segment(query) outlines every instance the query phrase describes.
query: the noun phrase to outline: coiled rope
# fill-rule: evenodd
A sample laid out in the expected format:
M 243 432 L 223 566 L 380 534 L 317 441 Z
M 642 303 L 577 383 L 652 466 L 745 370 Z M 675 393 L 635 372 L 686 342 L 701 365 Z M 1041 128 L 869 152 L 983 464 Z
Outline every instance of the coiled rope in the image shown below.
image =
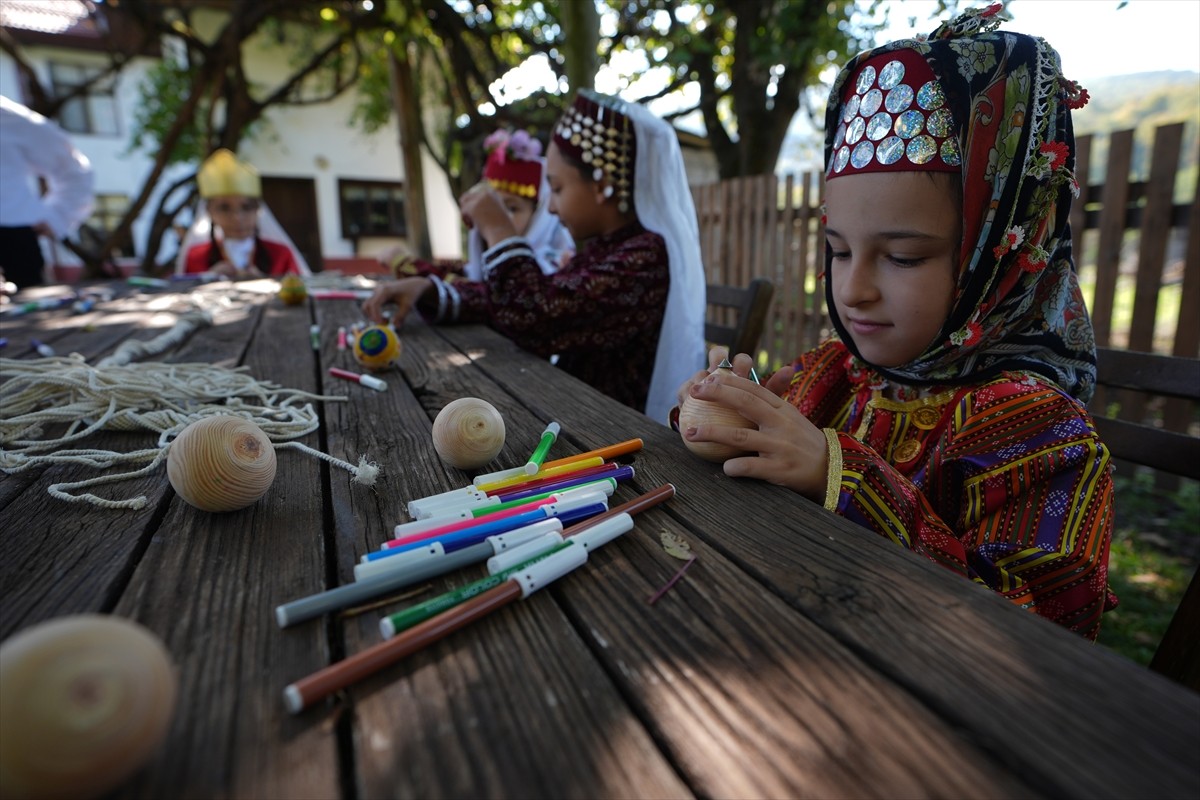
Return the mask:
M 356 466 L 293 441 L 317 429 L 320 423 L 312 401 L 343 402 L 347 397 L 318 395 L 255 379 L 244 368 L 230 369 L 206 363 L 128 363 L 132 357 L 165 350 L 188 334 L 174 329 L 157 338 L 91 366 L 79 355 L 26 360 L 0 359 L 0 375 L 6 379 L 0 389 L 0 470 L 11 475 L 37 466 L 76 464 L 104 470 L 119 465 L 146 464 L 134 471 L 54 484 L 48 488 L 49 495 L 68 502 L 88 502 L 104 508 L 144 508 L 146 496 L 114 500 L 76 491 L 100 484 L 132 479 L 150 473 L 164 461 L 173 440 L 188 424 L 210 415 L 236 415 L 257 423 L 277 449 L 298 449 L 354 474 L 354 482 L 372 487 L 380 468 L 363 457 Z M 158 432 L 157 447 L 125 453 L 96 449 L 62 449 L 101 430 Z

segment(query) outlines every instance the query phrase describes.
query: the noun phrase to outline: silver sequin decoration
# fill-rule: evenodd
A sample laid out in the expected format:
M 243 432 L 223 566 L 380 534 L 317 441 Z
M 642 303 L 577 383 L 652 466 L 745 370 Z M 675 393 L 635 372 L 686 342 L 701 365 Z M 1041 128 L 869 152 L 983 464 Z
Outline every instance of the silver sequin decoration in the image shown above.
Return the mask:
M 947 165 L 954 166 L 961 166 L 961 154 L 957 139 L 947 139 L 941 144 L 940 153 L 942 159 Z
M 846 142 L 850 145 L 855 145 L 862 139 L 865 129 L 865 122 L 861 116 L 855 117 L 848 127 L 846 137 Z
M 873 141 L 878 141 L 882 139 L 891 132 L 892 124 L 892 116 L 885 112 L 879 112 L 872 117 L 868 123 L 866 129 L 866 134 L 869 139 Z
M 929 133 L 939 138 L 945 137 L 953 131 L 954 127 L 952 114 L 948 108 L 942 108 L 930 114 L 927 120 L 926 126 Z
M 913 85 L 904 82 L 908 70 L 902 61 L 893 58 L 877 72 L 873 66 L 862 66 L 855 83 L 855 92 L 845 102 L 833 143 L 834 156 L 830 174 L 844 173 L 847 169 L 865 170 L 874 162 L 884 166 L 898 164 L 905 157 L 915 165 L 924 165 L 940 157 L 942 164 L 952 167 L 961 165 L 962 158 L 958 142 L 953 137 L 956 127 L 942 87 L 936 80 L 927 82 L 916 92 Z
M 841 172 L 846 166 L 848 162 L 850 153 L 848 146 L 842 146 L 837 152 L 834 162 L 834 172 Z
M 924 164 L 929 162 L 938 152 L 938 148 L 934 139 L 930 135 L 922 134 L 909 142 L 906 151 L 909 160 L 916 164 Z
M 896 60 L 892 60 L 879 72 L 879 85 L 882 90 L 890 90 L 899 84 L 905 73 L 905 68 L 902 62 Z
M 946 99 L 941 85 L 935 81 L 930 81 L 921 87 L 917 94 L 917 102 L 920 107 L 926 110 L 932 110 L 942 107 L 945 103 Z
M 863 117 L 870 117 L 876 113 L 882 104 L 883 98 L 883 94 L 878 88 L 873 88 L 864 96 L 860 107 L 859 112 Z
M 874 155 L 874 145 L 869 141 L 861 141 L 854 149 L 850 157 L 851 165 L 858 169 L 861 169 L 871 162 Z
M 842 121 L 848 123 L 858 114 L 859 106 L 862 99 L 857 95 L 853 95 L 846 103 L 842 115 Z
M 856 93 L 860 95 L 865 94 L 871 88 L 875 81 L 876 75 L 876 69 L 872 66 L 866 66 L 860 73 L 857 80 L 856 89 Z
M 905 153 L 905 145 L 902 139 L 895 136 L 891 136 L 886 139 L 877 146 L 876 155 L 879 162 L 885 165 L 891 165 L 898 161 Z
M 885 103 L 885 107 L 887 111 L 893 114 L 898 114 L 908 109 L 912 104 L 914 97 L 913 89 L 905 83 L 896 87 L 889 92 Z
M 894 128 L 897 135 L 904 139 L 910 139 L 923 131 L 924 123 L 924 116 L 918 110 L 910 110 L 903 113 L 897 117 Z

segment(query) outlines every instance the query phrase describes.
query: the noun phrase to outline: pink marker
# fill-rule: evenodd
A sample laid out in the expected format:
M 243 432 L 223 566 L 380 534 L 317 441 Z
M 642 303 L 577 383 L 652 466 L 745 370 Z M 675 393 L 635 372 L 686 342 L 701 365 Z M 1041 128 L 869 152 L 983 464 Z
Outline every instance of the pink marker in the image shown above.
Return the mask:
M 330 367 L 328 371 L 330 375 L 352 381 L 363 385 L 378 391 L 386 391 L 387 387 L 386 382 L 371 375 L 360 374 L 334 367 Z
M 352 300 L 360 300 L 369 298 L 373 292 L 368 289 L 360 290 L 315 290 L 309 293 L 314 299 L 323 300 L 337 299 Z
M 337 350 L 345 350 L 347 345 L 347 336 L 345 327 L 338 327 L 337 344 Z

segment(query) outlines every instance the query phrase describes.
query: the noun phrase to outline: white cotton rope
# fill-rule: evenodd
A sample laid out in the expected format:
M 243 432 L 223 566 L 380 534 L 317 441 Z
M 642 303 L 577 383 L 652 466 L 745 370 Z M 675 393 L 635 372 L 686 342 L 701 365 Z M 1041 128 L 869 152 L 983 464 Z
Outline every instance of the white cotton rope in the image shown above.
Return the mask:
M 68 502 L 85 501 L 104 508 L 143 508 L 147 497 L 113 500 L 75 491 L 100 484 L 131 479 L 152 472 L 164 461 L 175 437 L 192 422 L 207 416 L 232 415 L 249 419 L 261 428 L 277 449 L 298 449 L 354 474 L 354 482 L 372 487 L 380 469 L 361 457 L 358 467 L 292 440 L 318 429 L 319 419 L 311 401 L 345 401 L 347 397 L 318 395 L 253 378 L 244 367 L 232 369 L 205 363 L 104 363 L 120 356 L 120 352 L 93 367 L 81 355 L 35 359 L 0 359 L 0 375 L 6 380 L 0 387 L 0 470 L 11 475 L 36 466 L 76 464 L 99 469 L 146 463 L 138 470 L 49 486 L 49 495 Z M 101 430 L 133 431 L 144 430 L 160 433 L 155 448 L 122 453 L 98 449 L 60 449 Z M 164 349 L 178 342 L 163 341 L 175 331 L 143 344 Z M 47 425 L 66 424 L 62 435 L 46 438 Z M 130 349 L 128 357 L 162 350 Z

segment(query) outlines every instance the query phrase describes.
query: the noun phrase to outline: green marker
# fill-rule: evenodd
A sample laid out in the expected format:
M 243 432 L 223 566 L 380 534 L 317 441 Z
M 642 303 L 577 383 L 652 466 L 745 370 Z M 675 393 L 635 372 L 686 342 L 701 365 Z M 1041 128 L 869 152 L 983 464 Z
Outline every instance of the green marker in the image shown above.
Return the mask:
M 571 541 L 562 541 L 549 549 L 508 569 L 466 585 L 452 590 L 384 618 L 380 621 L 380 630 L 385 639 L 392 638 L 396 634 L 466 601 L 507 581 L 511 575 L 571 545 Z
M 534 475 L 538 472 L 546 457 L 550 448 L 555 441 L 560 430 L 559 424 L 555 422 L 550 422 L 545 430 L 535 450 L 524 467 L 525 475 Z
M 134 276 L 126 278 L 129 285 L 145 287 L 162 288 L 170 287 L 170 282 L 166 280 L 152 277 Z

